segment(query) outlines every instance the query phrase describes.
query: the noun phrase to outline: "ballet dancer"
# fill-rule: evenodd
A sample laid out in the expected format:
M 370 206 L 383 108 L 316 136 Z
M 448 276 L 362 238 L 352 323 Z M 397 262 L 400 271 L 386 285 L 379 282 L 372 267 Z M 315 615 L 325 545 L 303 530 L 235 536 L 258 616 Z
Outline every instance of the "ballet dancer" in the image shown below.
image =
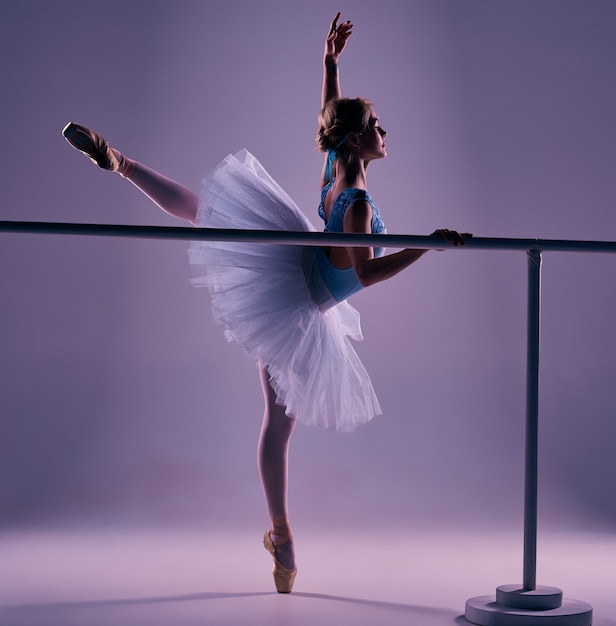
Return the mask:
M 289 442 L 297 421 L 340 432 L 351 431 L 381 413 L 370 379 L 348 339 L 362 340 L 358 313 L 346 299 L 361 289 L 394 276 L 422 257 L 428 251 L 408 248 L 386 255 L 384 249 L 369 247 L 320 247 L 257 243 L 193 242 L 189 251 L 193 285 L 209 288 L 214 318 L 223 325 L 226 337 L 252 357 L 259 367 L 265 406 L 258 447 L 259 472 L 272 525 L 264 535 L 263 544 L 272 556 L 275 586 L 279 593 L 291 592 L 297 571 L 287 500 Z M 315 231 L 310 222 L 255 158 L 245 150 L 227 157 L 204 181 L 200 196 L 120 152 L 94 131 L 71 122 L 62 131 L 68 142 L 103 169 L 119 173 L 163 210 L 200 228 L 232 228 L 301 231 Z M 354 27 L 348 20 L 338 25 L 339 12 L 331 23 L 325 42 L 322 100 L 316 143 L 325 156 L 321 180 L 321 199 L 318 211 L 328 232 L 361 233 L 386 233 L 380 210 L 367 192 L 367 165 L 386 156 L 386 135 L 373 106 L 368 100 L 341 98 L 338 62 Z M 440 228 L 432 233 L 452 245 L 463 245 L 466 235 Z

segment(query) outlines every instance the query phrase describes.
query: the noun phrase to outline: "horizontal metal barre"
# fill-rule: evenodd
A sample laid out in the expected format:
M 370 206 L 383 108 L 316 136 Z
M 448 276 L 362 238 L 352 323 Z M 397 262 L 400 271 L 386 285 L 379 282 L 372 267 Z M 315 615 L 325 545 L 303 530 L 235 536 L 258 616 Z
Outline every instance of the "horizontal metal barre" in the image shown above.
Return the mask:
M 429 236 L 382 234 L 364 234 L 284 231 L 153 226 L 16 221 L 0 221 L 0 232 L 30 234 L 67 235 L 203 241 L 252 242 L 316 246 L 372 246 L 398 248 L 432 249 L 455 248 L 439 237 Z M 459 249 L 518 250 L 550 250 L 554 251 L 616 253 L 616 242 L 543 239 L 474 237 L 465 240 L 465 245 L 455 247 Z

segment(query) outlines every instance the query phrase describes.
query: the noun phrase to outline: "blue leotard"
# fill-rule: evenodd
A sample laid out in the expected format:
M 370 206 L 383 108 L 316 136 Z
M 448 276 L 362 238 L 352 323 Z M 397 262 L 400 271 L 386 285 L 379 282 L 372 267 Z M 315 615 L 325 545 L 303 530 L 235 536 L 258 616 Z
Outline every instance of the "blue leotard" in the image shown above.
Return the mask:
M 333 182 L 333 180 L 323 187 L 319 209 L 319 216 L 324 220 L 327 232 L 344 233 L 343 223 L 346 210 L 354 202 L 358 200 L 365 200 L 370 204 L 372 211 L 371 232 L 374 234 L 385 233 L 386 229 L 379 210 L 377 206 L 365 190 L 354 188 L 348 188 L 342 191 L 335 200 L 328 221 L 325 214 L 324 207 L 325 198 Z M 342 269 L 336 267 L 331 264 L 324 249 L 320 248 L 317 252 L 316 259 L 319 272 L 329 292 L 335 301 L 340 302 L 362 289 L 361 285 L 353 267 Z M 384 255 L 386 248 L 374 248 L 374 256 L 379 257 Z

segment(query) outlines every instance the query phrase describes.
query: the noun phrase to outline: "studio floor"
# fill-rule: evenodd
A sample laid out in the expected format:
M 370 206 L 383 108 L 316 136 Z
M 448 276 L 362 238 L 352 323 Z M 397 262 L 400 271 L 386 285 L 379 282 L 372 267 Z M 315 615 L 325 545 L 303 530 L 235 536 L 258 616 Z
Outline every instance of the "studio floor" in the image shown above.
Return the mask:
M 299 572 L 293 594 L 283 596 L 274 592 L 270 557 L 261 546 L 259 533 L 240 531 L 226 534 L 183 530 L 165 531 L 24 530 L 0 532 L 0 625 L 5 626 L 160 626 L 227 625 L 308 626 L 338 624 L 393 626 L 448 626 L 466 624 L 464 609 L 467 598 L 494 593 L 495 586 L 522 581 L 522 539 L 517 533 L 457 531 L 367 532 L 321 535 L 314 529 L 296 529 Z M 616 626 L 616 535 L 572 534 L 543 534 L 539 538 L 537 583 L 562 588 L 566 598 L 585 601 L 594 607 L 594 626 Z

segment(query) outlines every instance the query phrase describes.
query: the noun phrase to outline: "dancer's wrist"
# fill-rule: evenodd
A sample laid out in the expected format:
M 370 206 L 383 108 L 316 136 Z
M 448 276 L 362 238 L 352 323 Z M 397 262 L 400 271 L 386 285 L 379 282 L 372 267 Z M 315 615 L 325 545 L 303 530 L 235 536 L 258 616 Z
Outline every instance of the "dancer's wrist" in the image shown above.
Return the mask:
M 338 55 L 325 55 L 324 60 L 324 64 L 326 71 L 332 71 L 337 74 L 338 68 Z

